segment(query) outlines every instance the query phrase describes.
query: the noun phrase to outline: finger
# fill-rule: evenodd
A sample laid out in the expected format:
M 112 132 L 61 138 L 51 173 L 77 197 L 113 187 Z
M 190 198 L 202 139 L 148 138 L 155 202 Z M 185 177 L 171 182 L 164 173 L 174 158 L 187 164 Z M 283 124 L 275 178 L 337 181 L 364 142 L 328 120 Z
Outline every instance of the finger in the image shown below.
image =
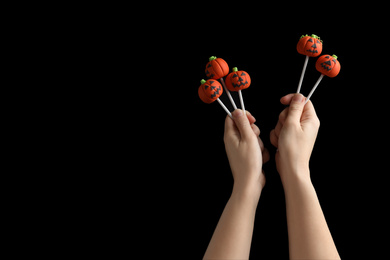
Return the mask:
M 267 148 L 265 148 L 262 152 L 263 160 L 263 164 L 269 161 L 270 157 L 270 156 L 269 152 Z
M 247 117 L 250 123 L 250 124 L 254 124 L 256 121 L 255 117 L 248 111 L 246 111 Z
M 261 135 L 260 134 L 260 130 L 257 125 L 253 124 L 251 124 L 251 127 L 253 131 L 256 135 L 257 136 Z
M 302 119 L 302 121 L 307 118 L 316 118 L 317 116 L 316 112 L 312 103 L 310 99 L 306 104 L 303 110 Z
M 278 138 L 275 133 L 275 132 L 274 128 L 270 133 L 270 140 L 271 144 L 277 148 L 278 148 Z
M 283 96 L 280 100 L 280 102 L 284 105 L 288 105 L 290 104 L 292 99 L 295 94 L 289 94 L 285 96 Z
M 264 144 L 261 139 L 261 138 L 258 137 L 258 142 L 262 152 L 263 152 L 264 148 L 265 150 Z
M 288 115 L 287 115 L 285 123 L 294 124 L 300 124 L 300 120 L 302 115 L 303 109 L 305 105 L 305 98 L 303 95 L 299 94 L 294 94 L 293 99 L 292 97 L 291 102 L 288 111 Z
M 307 127 L 305 126 L 313 127 L 318 129 L 320 125 L 320 121 L 317 115 L 313 105 L 311 101 L 309 100 L 305 106 L 303 110 L 301 121 L 302 128 L 304 129 Z
M 224 135 L 225 137 L 230 136 L 235 136 L 233 135 L 239 136 L 239 133 L 232 118 L 229 118 L 231 117 L 227 115 L 225 120 L 225 124 Z
M 288 112 L 288 108 L 286 108 L 286 109 L 282 111 L 283 112 L 279 115 L 279 119 L 277 123 L 277 124 L 274 129 L 275 129 L 275 133 L 278 138 L 280 134 L 280 132 L 285 122 Z
M 289 108 L 287 108 L 283 110 L 279 115 L 279 119 L 278 124 L 279 122 L 282 126 L 284 124 L 288 114 Z
M 238 129 L 242 138 L 244 139 L 248 139 L 252 137 L 253 135 L 253 131 L 251 127 L 250 123 L 246 115 L 244 115 L 243 111 L 239 109 L 236 109 L 232 114 L 234 122 Z
M 285 109 L 280 113 L 278 122 L 277 123 L 277 124 L 274 129 L 275 130 L 275 134 L 278 138 L 280 134 L 280 132 L 285 122 L 288 112 L 288 108 Z
M 265 188 L 264 187 L 266 183 L 266 178 L 264 172 L 264 170 L 262 170 L 260 177 L 261 188 Z

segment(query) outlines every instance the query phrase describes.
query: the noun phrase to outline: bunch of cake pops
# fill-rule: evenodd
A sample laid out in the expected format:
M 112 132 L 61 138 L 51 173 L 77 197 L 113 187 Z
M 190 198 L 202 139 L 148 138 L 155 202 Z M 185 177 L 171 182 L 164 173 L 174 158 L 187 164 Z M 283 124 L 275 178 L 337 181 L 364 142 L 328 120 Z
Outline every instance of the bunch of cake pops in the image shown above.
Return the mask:
M 242 90 L 248 88 L 251 83 L 251 79 L 248 73 L 244 71 L 238 71 L 237 67 L 234 67 L 232 72 L 229 75 L 229 68 L 227 62 L 221 58 L 213 56 L 210 57 L 205 70 L 206 76 L 210 79 L 206 80 L 202 79 L 198 92 L 200 99 L 204 102 L 209 104 L 217 100 L 218 102 L 230 117 L 232 117 L 230 112 L 219 98 L 222 95 L 223 91 L 222 87 L 218 80 L 220 80 L 230 101 L 235 109 L 237 108 L 230 91 L 238 92 L 242 110 L 245 111 L 245 107 L 242 94 Z M 302 35 L 297 45 L 297 52 L 306 56 L 298 86 L 297 93 L 300 93 L 301 88 L 306 68 L 308 63 L 309 57 L 316 57 L 321 54 L 323 46 L 322 40 L 316 35 L 312 34 L 311 36 L 306 35 Z M 341 67 L 336 55 L 330 55 L 326 54 L 319 57 L 316 62 L 315 67 L 321 74 L 319 78 L 313 87 L 306 99 L 306 104 L 325 75 L 332 78 L 338 75 Z M 224 78 L 226 75 L 226 83 Z
M 220 80 L 228 96 L 230 101 L 235 109 L 238 109 L 230 92 L 231 91 L 236 91 L 238 92 L 242 110 L 245 111 L 245 107 L 241 90 L 245 89 L 249 87 L 251 83 L 251 79 L 248 73 L 244 71 L 238 71 L 237 67 L 234 67 L 232 72 L 229 75 L 229 67 L 226 61 L 220 58 L 213 56 L 210 57 L 205 70 L 206 76 L 210 79 L 206 80 L 202 79 L 201 81 L 201 85 L 198 90 L 199 98 L 204 102 L 209 104 L 217 100 L 218 102 L 231 118 L 231 113 L 219 98 L 223 92 L 221 85 L 218 80 Z M 226 84 L 224 78 L 227 74 Z
M 296 93 L 300 93 L 301 87 L 308 61 L 310 57 L 316 57 L 320 55 L 322 51 L 323 47 L 323 43 L 321 39 L 316 35 L 312 34 L 311 36 L 306 35 L 302 35 L 297 45 L 297 52 L 306 56 L 303 68 Z M 306 99 L 306 104 L 325 75 L 332 78 L 338 75 L 341 67 L 336 55 L 330 55 L 326 54 L 319 57 L 316 62 L 315 67 L 321 74 L 319 78 L 313 87 Z

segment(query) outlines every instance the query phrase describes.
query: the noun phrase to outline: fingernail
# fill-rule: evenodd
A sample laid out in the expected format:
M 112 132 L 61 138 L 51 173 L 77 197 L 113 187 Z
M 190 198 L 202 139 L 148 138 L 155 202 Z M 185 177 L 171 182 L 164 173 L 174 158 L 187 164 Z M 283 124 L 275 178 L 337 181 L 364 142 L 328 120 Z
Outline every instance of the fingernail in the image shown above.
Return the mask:
M 292 100 L 292 101 L 297 102 L 303 102 L 304 98 L 304 96 L 300 94 L 296 94 L 296 96 L 295 94 Z

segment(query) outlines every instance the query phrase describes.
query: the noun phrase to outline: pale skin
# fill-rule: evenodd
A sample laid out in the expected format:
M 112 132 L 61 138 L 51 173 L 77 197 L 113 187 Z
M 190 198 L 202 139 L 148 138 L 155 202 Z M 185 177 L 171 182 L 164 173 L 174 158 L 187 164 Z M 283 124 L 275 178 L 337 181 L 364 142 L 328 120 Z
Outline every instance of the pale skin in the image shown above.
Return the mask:
M 290 259 L 340 259 L 310 178 L 309 161 L 319 128 L 319 120 L 310 100 L 305 106 L 305 98 L 299 94 L 290 94 L 281 98 L 281 103 L 289 106 L 281 112 L 277 125 L 270 133 L 270 142 L 278 149 L 275 155 L 276 165 L 285 191 Z M 225 121 L 225 128 L 224 139 L 226 152 L 228 157 L 234 180 L 233 190 L 215 230 L 203 259 L 249 259 L 250 250 L 257 205 L 266 181 L 262 168 L 263 163 L 268 162 L 269 154 L 259 137 L 260 131 L 256 125 L 254 117 L 246 110 L 246 117 L 241 109 L 232 112 L 233 118 L 227 117 Z
M 255 118 L 247 111 L 245 116 L 242 110 L 235 110 L 232 114 L 234 121 L 228 116 L 225 121 L 225 130 L 224 137 L 225 147 L 231 168 L 234 180 L 233 190 L 230 198 L 221 216 L 203 259 L 248 259 L 250 250 L 256 209 L 263 188 L 265 184 L 265 177 L 262 168 L 263 163 L 269 159 L 269 155 L 259 137 L 260 131 L 258 127 L 254 124 Z

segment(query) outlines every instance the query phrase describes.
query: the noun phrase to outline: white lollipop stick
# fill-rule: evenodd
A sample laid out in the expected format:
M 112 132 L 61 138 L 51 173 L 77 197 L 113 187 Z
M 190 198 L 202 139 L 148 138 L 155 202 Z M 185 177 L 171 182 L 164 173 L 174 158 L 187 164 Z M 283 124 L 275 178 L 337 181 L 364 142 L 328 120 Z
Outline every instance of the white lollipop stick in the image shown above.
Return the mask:
M 230 117 L 231 119 L 232 117 L 232 116 L 230 112 L 219 98 L 217 98 L 217 100 L 222 107 Z
M 313 87 L 306 100 L 305 104 L 307 103 L 317 87 L 324 76 L 324 74 L 321 74 L 321 75 Z
M 242 91 L 240 90 L 238 91 L 241 105 L 241 107 L 244 113 L 246 113 L 245 110 L 246 112 L 243 99 L 242 95 Z
M 234 109 L 235 109 L 236 111 L 237 107 L 230 93 L 230 92 L 226 86 L 224 81 L 222 77 L 220 79 L 225 90 L 228 96 L 230 101 L 231 101 L 232 104 Z
M 300 92 L 301 87 L 305 72 L 309 58 L 309 57 L 307 54 L 306 56 L 303 68 L 300 79 L 297 91 L 297 93 L 301 93 Z

